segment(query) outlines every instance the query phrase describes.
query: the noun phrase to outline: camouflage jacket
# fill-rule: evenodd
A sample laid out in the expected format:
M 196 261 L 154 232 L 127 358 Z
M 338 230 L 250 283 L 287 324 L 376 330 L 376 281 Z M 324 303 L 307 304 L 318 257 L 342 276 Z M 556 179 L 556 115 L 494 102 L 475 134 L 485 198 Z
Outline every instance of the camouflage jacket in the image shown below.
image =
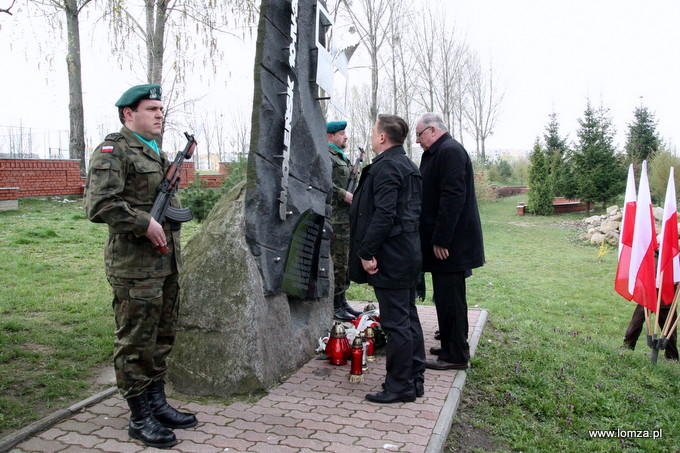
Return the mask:
M 91 158 L 85 190 L 85 208 L 88 218 L 95 223 L 106 223 L 109 227 L 109 237 L 105 249 L 106 275 L 123 278 L 163 277 L 179 271 L 181 267 L 180 230 L 172 231 L 168 222 L 164 226 L 170 252 L 163 256 L 145 235 L 151 219 L 149 214 L 165 172 L 170 162 L 163 151 L 158 154 L 140 141 L 126 126 L 118 133 L 109 134 L 95 150 Z M 180 207 L 176 195 L 171 202 L 172 207 Z
M 352 167 L 351 163 L 336 150 L 331 146 L 329 146 L 329 151 L 332 164 L 332 195 L 331 206 L 332 210 L 331 221 L 332 224 L 349 224 L 349 210 L 350 206 L 344 199 L 346 194 Z

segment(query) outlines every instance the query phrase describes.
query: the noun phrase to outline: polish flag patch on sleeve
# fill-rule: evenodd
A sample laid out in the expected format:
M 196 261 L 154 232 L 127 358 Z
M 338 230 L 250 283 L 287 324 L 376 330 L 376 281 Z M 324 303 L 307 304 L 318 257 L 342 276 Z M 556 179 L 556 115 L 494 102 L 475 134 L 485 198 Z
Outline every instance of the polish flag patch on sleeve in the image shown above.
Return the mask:
M 101 148 L 101 152 L 104 153 L 113 152 L 114 148 L 113 146 L 104 146 Z

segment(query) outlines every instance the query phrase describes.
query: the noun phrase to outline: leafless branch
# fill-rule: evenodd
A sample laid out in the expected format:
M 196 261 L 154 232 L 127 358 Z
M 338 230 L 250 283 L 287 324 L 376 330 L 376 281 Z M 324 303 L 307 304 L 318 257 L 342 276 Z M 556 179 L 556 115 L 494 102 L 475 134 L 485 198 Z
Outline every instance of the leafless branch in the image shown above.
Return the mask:
M 12 12 L 10 11 L 16 1 L 17 0 L 13 0 L 11 5 L 8 8 L 4 9 L 0 9 L 0 13 L 5 13 L 9 15 L 12 15 Z

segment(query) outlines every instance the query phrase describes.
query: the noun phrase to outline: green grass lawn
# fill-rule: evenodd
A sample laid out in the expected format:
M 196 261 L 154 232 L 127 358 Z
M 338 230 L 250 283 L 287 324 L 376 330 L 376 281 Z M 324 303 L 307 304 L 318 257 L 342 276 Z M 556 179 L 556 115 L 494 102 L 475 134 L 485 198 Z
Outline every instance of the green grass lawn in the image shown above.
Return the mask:
M 474 422 L 491 432 L 513 451 L 534 452 L 556 451 L 581 452 L 591 451 L 662 452 L 680 452 L 679 390 L 680 364 L 660 358 L 657 365 L 652 365 L 645 337 L 640 339 L 636 352 L 618 349 L 635 306 L 612 290 L 618 252 L 612 248 L 601 257 L 599 248 L 586 246 L 576 238 L 579 231 L 564 222 L 583 216 L 523 217 L 515 215 L 514 205 L 521 197 L 485 204 L 481 208 L 487 263 L 468 280 L 468 304 L 489 310 L 489 320 L 469 373 L 465 391 L 479 396 L 471 411 Z M 640 439 L 629 436 L 615 439 L 590 439 L 589 430 L 620 430 L 638 430 L 642 436 L 661 430 L 662 439 Z
M 578 230 L 566 222 L 583 217 L 575 215 L 541 218 L 515 215 L 515 205 L 520 196 L 481 205 L 487 263 L 468 280 L 468 304 L 489 310 L 489 320 L 469 372 L 464 394 L 475 395 L 474 405 L 465 409 L 467 422 L 490 434 L 500 444 L 513 451 L 534 452 L 571 451 L 680 452 L 679 389 L 680 365 L 659 358 L 657 366 L 650 365 L 650 351 L 642 338 L 637 351 L 620 351 L 619 347 L 634 306 L 613 292 L 616 250 L 599 257 L 599 249 L 576 241 Z M 103 270 L 103 246 L 108 232 L 105 225 L 92 224 L 84 216 L 81 199 L 71 203 L 21 199 L 19 211 L 0 212 L 0 436 L 13 431 L 49 413 L 100 391 L 93 379 L 103 366 L 110 366 L 113 337 L 110 290 Z M 590 439 L 590 429 L 647 431 L 662 430 L 661 439 Z M 373 293 L 367 286 L 351 286 L 349 297 L 355 300 L 373 300 Z M 190 221 L 183 230 L 183 243 L 195 232 L 199 225 Z

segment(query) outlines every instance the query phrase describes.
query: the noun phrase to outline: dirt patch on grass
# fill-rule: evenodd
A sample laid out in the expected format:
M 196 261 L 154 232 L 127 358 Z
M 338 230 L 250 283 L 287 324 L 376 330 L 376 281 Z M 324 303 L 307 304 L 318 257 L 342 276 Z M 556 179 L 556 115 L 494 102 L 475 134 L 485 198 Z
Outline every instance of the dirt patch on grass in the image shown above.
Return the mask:
M 485 395 L 480 391 L 467 384 L 463 389 L 459 406 L 446 443 L 444 451 L 450 453 L 509 452 L 508 446 L 501 446 L 502 442 L 490 431 L 485 428 L 483 423 L 476 414 L 476 406 L 483 403 Z M 507 335 L 495 328 L 491 322 L 486 322 L 484 337 L 502 344 L 507 344 L 510 339 Z
M 116 386 L 115 373 L 112 363 L 104 363 L 96 366 L 93 370 L 92 377 L 87 381 L 91 382 L 95 390 L 99 389 L 104 390 L 112 386 Z
M 55 349 L 48 345 L 34 343 L 32 342 L 25 342 L 21 347 L 25 349 L 34 353 L 37 353 L 41 355 L 45 355 L 50 353 Z
M 459 407 L 446 443 L 444 451 L 451 453 L 506 452 L 510 451 L 505 447 L 501 447 L 499 442 L 491 432 L 480 426 L 481 422 L 474 417 L 474 409 L 482 395 L 476 394 L 472 392 L 466 387 L 463 391 Z
M 531 223 L 525 222 L 508 222 L 509 226 L 510 225 L 521 227 L 537 227 L 537 225 Z

